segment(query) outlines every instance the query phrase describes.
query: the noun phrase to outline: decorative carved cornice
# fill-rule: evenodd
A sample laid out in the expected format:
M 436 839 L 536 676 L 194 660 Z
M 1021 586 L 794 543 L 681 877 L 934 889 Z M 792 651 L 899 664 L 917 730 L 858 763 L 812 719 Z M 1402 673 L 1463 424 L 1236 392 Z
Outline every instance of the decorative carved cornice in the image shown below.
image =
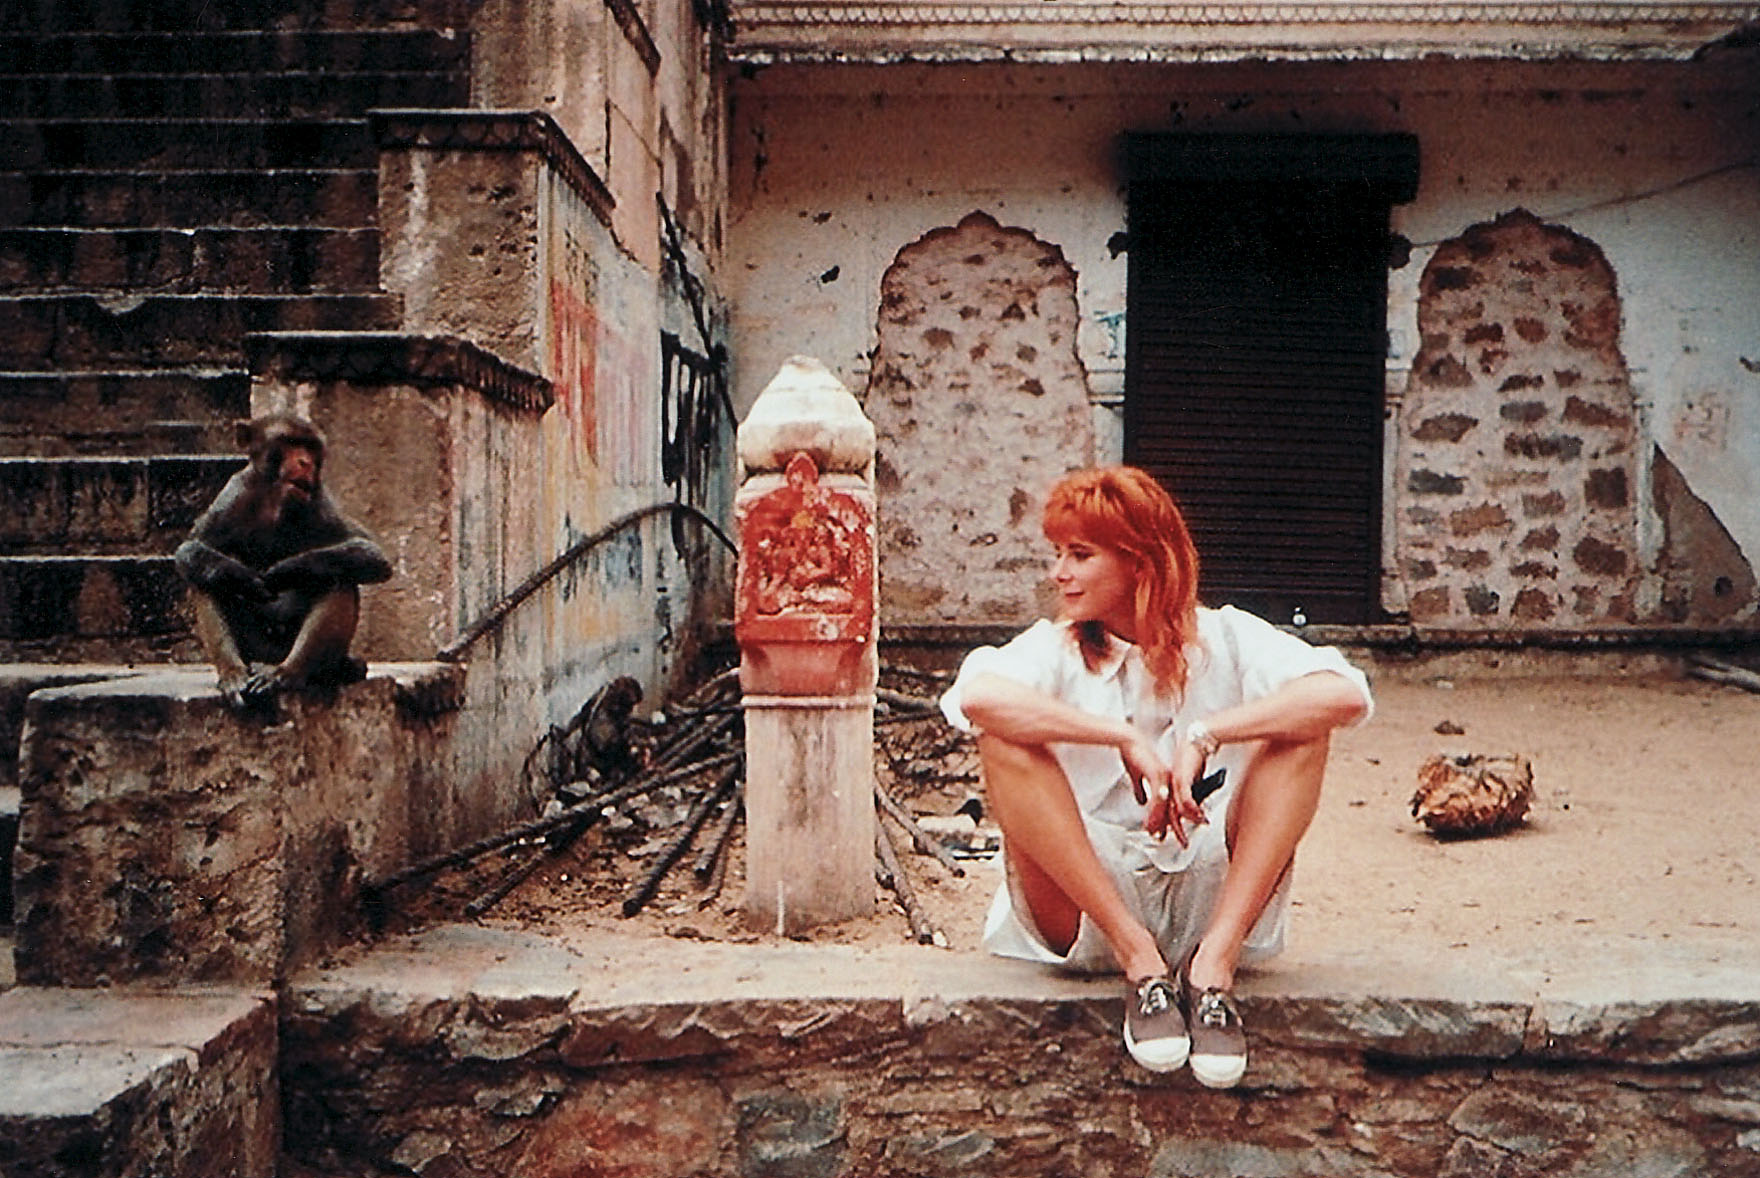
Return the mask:
M 1644 3 L 1621 0 L 1266 0 L 1143 2 L 1139 0 L 973 0 L 734 0 L 731 10 L 734 31 L 728 56 L 744 61 L 1046 60 L 1195 60 L 1257 53 L 1343 59 L 1416 56 L 1439 52 L 1481 57 L 1630 56 L 1684 57 L 1713 39 L 1760 21 L 1760 3 L 1695 0 Z
M 1632 3 L 1597 0 L 1516 0 L 1510 3 L 1365 0 L 1266 0 L 1262 3 L 1145 3 L 1128 0 L 1065 0 L 1035 3 L 960 3 L 947 0 L 893 0 L 889 2 L 858 2 L 778 0 L 738 0 L 733 7 L 735 21 L 745 23 L 920 26 L 947 25 L 1012 25 L 1045 26 L 1129 24 L 1143 26 L 1306 24 L 1626 24 L 1724 23 L 1737 25 L 1760 19 L 1760 5 L 1749 3 Z
M 272 378 L 289 382 L 343 382 L 366 387 L 397 385 L 425 388 L 462 387 L 481 393 L 484 397 L 523 412 L 543 413 L 555 400 L 551 381 L 514 365 L 468 341 L 453 336 L 427 336 L 390 332 L 296 332 L 252 334 L 245 339 L 246 358 L 253 378 Z
M 374 135 L 380 149 L 463 151 L 530 151 L 538 154 L 584 200 L 602 222 L 609 226 L 615 201 L 609 189 L 550 114 L 533 110 L 450 110 L 386 109 L 369 112 Z

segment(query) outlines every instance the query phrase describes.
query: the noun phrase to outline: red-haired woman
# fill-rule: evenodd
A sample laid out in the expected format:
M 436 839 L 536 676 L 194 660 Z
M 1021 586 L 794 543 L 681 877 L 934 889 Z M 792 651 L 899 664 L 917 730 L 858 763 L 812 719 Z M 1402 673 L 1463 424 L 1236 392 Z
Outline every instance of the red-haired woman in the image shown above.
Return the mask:
M 1134 1060 L 1155 1071 L 1173 1071 L 1189 1061 L 1197 1080 L 1214 1088 L 1235 1085 L 1245 1070 L 1246 1039 L 1231 991 L 1237 967 L 1282 949 L 1294 852 L 1315 813 L 1332 729 L 1365 720 L 1373 706 L 1365 677 L 1333 648 L 1318 648 L 1232 606 L 1213 610 L 1197 604 L 1198 558 L 1179 509 L 1152 477 L 1133 467 L 1074 472 L 1051 489 L 1042 524 L 1056 555 L 1051 577 L 1061 597 L 1061 618 L 1037 623 L 1006 645 L 972 651 L 942 703 L 951 722 L 977 734 L 991 812 L 1005 835 L 1006 879 L 987 920 L 984 942 L 992 951 L 1090 972 L 1123 971 L 1128 984 L 1123 1040 Z M 1227 785 L 1200 804 L 1192 792 L 1207 768 L 1226 770 Z

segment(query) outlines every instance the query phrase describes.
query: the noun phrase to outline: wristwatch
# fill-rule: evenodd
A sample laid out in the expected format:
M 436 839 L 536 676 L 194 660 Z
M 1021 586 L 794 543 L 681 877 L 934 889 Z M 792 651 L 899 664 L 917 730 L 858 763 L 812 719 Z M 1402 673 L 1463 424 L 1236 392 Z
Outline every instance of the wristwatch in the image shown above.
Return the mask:
M 1197 748 L 1206 760 L 1214 756 L 1221 746 L 1221 742 L 1201 718 L 1187 724 L 1185 735 L 1187 742 Z

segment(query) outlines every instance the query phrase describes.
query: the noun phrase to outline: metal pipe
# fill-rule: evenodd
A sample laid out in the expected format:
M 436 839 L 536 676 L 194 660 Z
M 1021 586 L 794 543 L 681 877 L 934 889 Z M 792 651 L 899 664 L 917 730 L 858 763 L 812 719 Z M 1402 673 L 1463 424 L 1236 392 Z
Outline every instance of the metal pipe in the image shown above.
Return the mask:
M 582 539 L 529 577 L 472 623 L 452 642 L 437 652 L 437 660 L 450 662 L 459 660 L 467 649 L 486 634 L 498 627 L 509 613 L 559 573 L 596 547 L 628 527 L 654 515 L 669 513 L 676 519 L 680 515 L 693 519 L 704 526 L 731 551 L 737 553 L 737 546 L 720 528 L 717 523 L 697 508 L 681 503 L 662 503 L 648 506 L 629 513 Z

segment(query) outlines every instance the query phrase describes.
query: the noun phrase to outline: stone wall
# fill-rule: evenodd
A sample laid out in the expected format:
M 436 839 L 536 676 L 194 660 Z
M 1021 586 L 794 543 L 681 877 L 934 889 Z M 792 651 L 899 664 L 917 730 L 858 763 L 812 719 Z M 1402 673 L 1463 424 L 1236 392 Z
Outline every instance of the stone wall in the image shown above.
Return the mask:
M 454 1175 L 798 1176 L 889 1175 L 1399 1178 L 1605 1178 L 1610 1175 L 1760 1175 L 1760 1023 L 1742 1001 L 1636 1001 L 1608 1005 L 1360 996 L 1257 995 L 1244 998 L 1254 1055 L 1243 1088 L 1211 1093 L 1183 1075 L 1159 1078 L 1130 1066 L 1119 1047 L 1117 982 L 1071 982 L 1023 966 L 926 952 L 869 953 L 839 970 L 821 946 L 673 949 L 664 981 L 612 946 L 550 944 L 500 932 L 459 928 L 296 984 L 283 1021 L 289 1151 L 309 1175 L 374 1175 L 388 1171 Z
M 1093 461 L 1094 445 L 1085 376 L 1076 346 L 1080 325 L 1074 272 L 1059 250 L 1022 229 L 1004 228 L 985 212 L 973 212 L 953 226 L 933 231 L 901 250 L 881 280 L 877 349 L 863 403 L 878 432 L 877 478 L 881 499 L 882 602 L 888 624 L 1013 620 L 1035 616 L 1046 558 L 1036 524 L 1045 493 L 1058 476 Z M 955 458 L 939 465 L 921 461 L 926 450 Z
M 432 666 L 378 674 L 333 699 L 284 696 L 271 718 L 231 715 L 213 687 L 212 672 L 187 670 L 39 690 L 28 699 L 20 779 L 23 803 L 14 874 L 18 978 L 31 984 L 85 986 L 134 980 L 269 983 L 361 931 L 360 885 L 483 832 L 484 797 L 461 791 L 449 756 L 455 671 Z
M 1121 457 L 1129 224 L 1116 143 L 1123 132 L 1409 132 L 1420 141 L 1418 196 L 1393 211 L 1387 308 L 1389 428 L 1383 458 L 1383 605 L 1398 618 L 1412 593 L 1447 586 L 1415 604 L 1435 624 L 1512 632 L 1655 626 L 1752 627 L 1760 601 L 1746 588 L 1760 547 L 1760 367 L 1751 342 L 1760 330 L 1760 262 L 1750 228 L 1760 216 L 1749 111 L 1757 94 L 1751 55 L 1709 53 L 1690 63 L 1267 62 L 1205 65 L 997 63 L 773 66 L 735 81 L 729 281 L 740 405 L 806 340 L 849 387 L 883 390 L 899 370 L 923 378 L 926 341 L 893 332 L 893 266 L 977 209 L 1062 257 L 1074 280 L 1076 379 L 1086 385 L 1098 460 Z M 1403 553 L 1410 507 L 1437 508 L 1437 492 L 1409 490 L 1399 427 L 1417 420 L 1406 393 L 1485 402 L 1458 411 L 1483 423 L 1484 458 L 1472 438 L 1444 445 L 1479 472 L 1424 467 L 1444 479 L 1547 473 L 1531 493 L 1545 511 L 1559 492 L 1563 514 L 1531 524 L 1515 482 L 1464 490 L 1430 539 L 1434 581 L 1412 581 Z M 881 565 L 882 592 L 959 601 L 968 584 L 989 579 L 993 549 L 948 547 L 933 570 L 890 541 Z M 949 483 L 983 457 L 960 431 L 900 433 L 887 458 L 898 486 Z M 1595 256 L 1560 265 L 1542 250 L 1544 292 L 1513 266 L 1512 226 L 1485 236 L 1515 210 L 1526 210 L 1569 259 L 1578 240 Z M 1437 275 L 1475 265 L 1465 254 L 1470 236 L 1503 252 L 1472 291 L 1436 291 Z M 1442 355 L 1427 348 L 1419 314 L 1451 316 L 1460 370 L 1423 371 Z M 914 391 L 952 404 L 1003 405 L 1017 382 L 973 369 L 978 398 Z M 1601 319 L 1557 282 L 1564 275 L 1601 282 Z M 1490 503 L 1509 517 L 1464 516 L 1454 540 L 1450 512 Z M 1621 421 L 1564 421 L 1574 395 L 1579 416 L 1603 405 Z M 943 513 L 913 531 L 946 539 L 952 519 Z M 884 396 L 870 396 L 869 410 L 886 434 Z M 1584 447 L 1573 459 L 1549 451 L 1569 437 Z M 1002 599 L 984 590 L 969 604 L 973 615 Z M 1019 446 L 1018 434 L 998 434 L 997 450 Z M 1567 334 L 1595 337 L 1580 356 Z M 1560 529 L 1556 551 L 1543 543 L 1550 522 Z M 1543 386 L 1501 388 L 1514 375 Z
M 487 430 L 457 432 L 445 442 L 460 489 L 493 483 L 498 493 L 458 498 L 461 590 L 444 603 L 445 624 L 454 634 L 551 559 L 626 513 L 678 498 L 718 515 L 731 495 L 731 423 L 717 401 L 691 409 L 688 445 L 702 447 L 711 477 L 692 487 L 661 458 L 666 418 L 686 415 L 682 389 L 663 387 L 661 334 L 691 317 L 617 229 L 616 207 L 633 199 L 653 206 L 651 190 L 619 200 L 548 116 L 522 112 L 393 115 L 382 118 L 381 216 L 387 238 L 381 262 L 385 286 L 403 296 L 412 330 L 453 334 L 549 381 L 554 400 L 529 430 L 512 435 L 486 418 Z M 693 644 L 692 626 L 705 614 L 723 557 L 706 537 L 686 526 L 682 551 L 656 517 L 612 536 L 538 592 L 499 637 L 503 676 L 515 691 L 539 693 L 538 724 L 563 722 L 596 689 L 618 675 L 634 676 L 656 698 Z M 388 437 L 387 454 L 406 446 Z
M 156 990 L 120 987 L 100 991 L 17 988 L 0 995 L 0 1154 L 8 1178 L 264 1178 L 279 1171 L 280 1124 L 276 1067 L 277 1031 L 273 995 L 202 987 Z
M 1440 246 L 1425 269 L 1418 320 L 1422 341 L 1403 406 L 1396 466 L 1399 495 L 1397 559 L 1412 622 L 1422 626 L 1582 628 L 1639 621 L 1638 497 L 1641 484 L 1636 409 L 1619 342 L 1621 310 L 1613 274 L 1594 242 L 1517 210 Z

